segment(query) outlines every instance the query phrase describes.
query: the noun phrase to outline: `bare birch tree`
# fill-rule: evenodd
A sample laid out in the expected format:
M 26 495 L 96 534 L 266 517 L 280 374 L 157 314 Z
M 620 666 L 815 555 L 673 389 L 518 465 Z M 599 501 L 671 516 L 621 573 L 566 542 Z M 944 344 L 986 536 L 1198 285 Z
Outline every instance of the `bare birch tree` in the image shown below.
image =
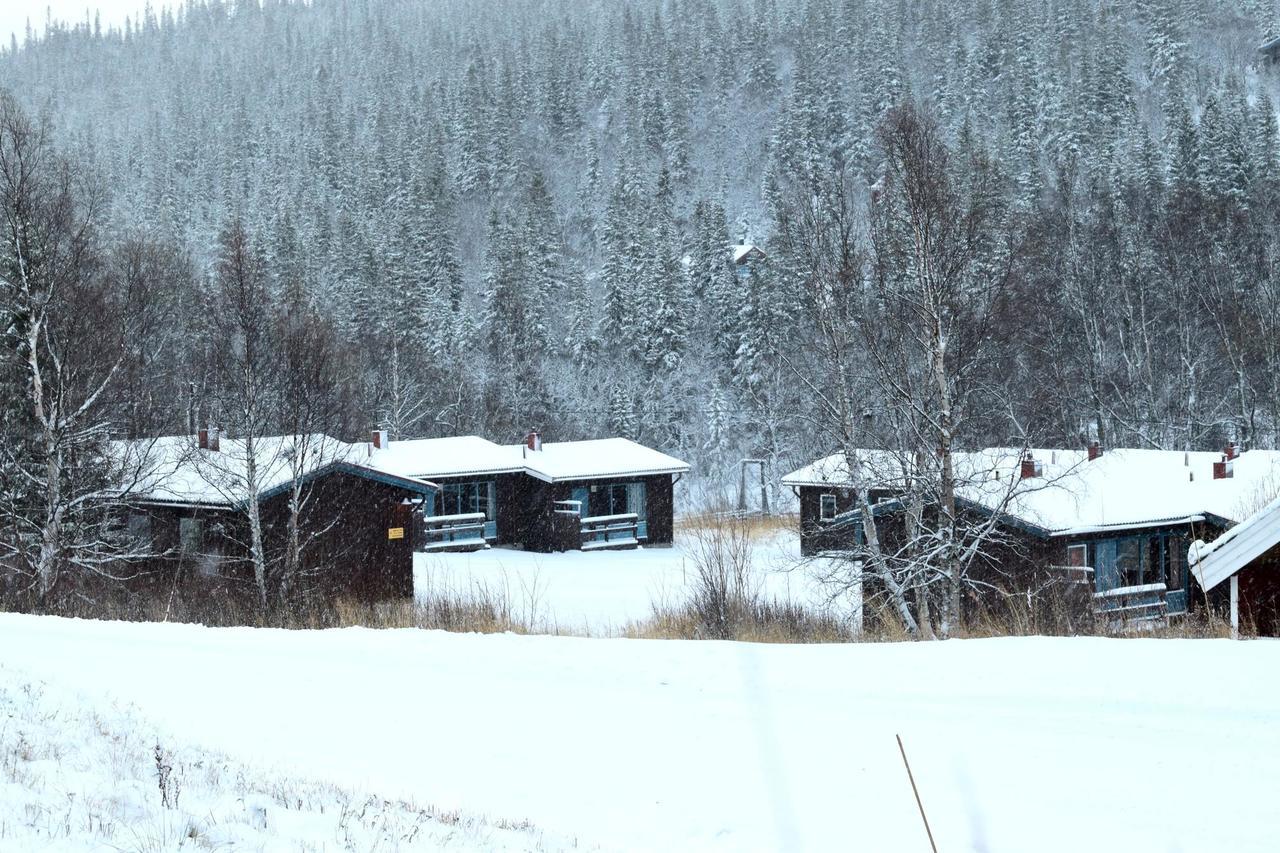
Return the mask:
M 104 269 L 103 253 L 97 237 L 98 197 L 90 183 L 54 150 L 46 123 L 32 121 L 7 93 L 0 92 L 0 337 L 4 345 L 0 357 L 0 497 L 0 569 L 24 580 L 25 596 L 38 610 L 52 607 L 68 570 L 110 576 L 127 563 L 131 545 L 122 529 L 122 512 L 146 462 L 135 454 L 119 454 L 111 441 L 121 368 L 126 358 L 124 342 L 137 335 L 136 317 Z

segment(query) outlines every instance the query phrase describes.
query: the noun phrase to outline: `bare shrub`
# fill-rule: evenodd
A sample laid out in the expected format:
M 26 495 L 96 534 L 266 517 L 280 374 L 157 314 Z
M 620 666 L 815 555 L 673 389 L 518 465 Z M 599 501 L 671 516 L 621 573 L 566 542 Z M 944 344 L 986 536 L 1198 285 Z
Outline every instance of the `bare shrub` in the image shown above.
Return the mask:
M 753 568 L 754 543 L 760 536 L 759 518 L 707 517 L 700 526 L 687 529 L 692 564 L 691 587 L 685 601 L 655 604 L 651 618 L 627 626 L 624 636 L 649 639 L 712 639 L 788 643 L 844 642 L 854 638 L 847 622 L 832 613 L 809 608 L 793 602 L 766 598 Z

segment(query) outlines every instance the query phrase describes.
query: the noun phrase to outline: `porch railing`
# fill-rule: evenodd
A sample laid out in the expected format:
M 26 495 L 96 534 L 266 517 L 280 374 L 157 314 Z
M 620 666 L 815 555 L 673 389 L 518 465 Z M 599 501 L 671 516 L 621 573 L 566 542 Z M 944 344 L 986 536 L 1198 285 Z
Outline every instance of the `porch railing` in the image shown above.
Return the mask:
M 1167 587 L 1163 582 L 1133 586 L 1122 587 L 1095 593 L 1093 598 L 1095 616 L 1103 621 L 1110 631 L 1138 630 L 1149 630 L 1168 625 Z
M 586 517 L 581 519 L 582 550 L 587 550 L 611 547 L 625 547 L 638 545 L 638 515 L 633 513 Z
M 1048 567 L 1051 573 L 1067 583 L 1093 586 L 1095 574 L 1094 568 L 1089 566 L 1056 565 Z
M 448 515 L 424 517 L 422 521 L 424 540 L 423 550 L 429 551 L 476 549 L 486 547 L 484 532 L 486 523 L 486 516 L 483 512 Z

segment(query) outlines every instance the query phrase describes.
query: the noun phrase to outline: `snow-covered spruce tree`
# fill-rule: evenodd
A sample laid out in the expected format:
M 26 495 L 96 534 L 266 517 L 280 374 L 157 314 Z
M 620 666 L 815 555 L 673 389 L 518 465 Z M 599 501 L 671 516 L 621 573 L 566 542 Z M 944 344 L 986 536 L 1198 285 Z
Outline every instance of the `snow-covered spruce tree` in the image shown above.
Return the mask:
M 1259 179 L 1280 78 L 1256 51 L 1274 27 L 1275 3 L 1190 0 L 1040 3 L 1027 0 L 922 6 L 887 0 L 848 3 L 772 0 L 756 3 L 634 4 L 457 0 L 427 16 L 414 4 L 373 0 L 360 4 L 268 4 L 248 15 L 225 15 L 199 2 L 176 10 L 168 22 L 116 32 L 71 24 L 0 58 L 0 71 L 28 105 L 54 105 L 67 138 L 108 179 L 111 232 L 182 242 L 198 274 L 209 275 L 219 254 L 216 236 L 233 211 L 241 214 L 271 269 L 301 264 L 310 294 L 361 356 L 360 409 L 372 416 L 384 407 L 385 376 L 403 374 L 426 412 L 412 430 L 494 429 L 493 364 L 482 356 L 486 218 L 493 207 L 522 229 L 527 181 L 541 173 L 561 232 L 564 270 L 580 264 L 592 299 L 611 322 L 591 370 L 579 370 L 559 348 L 571 311 L 549 313 L 550 364 L 561 412 L 548 410 L 550 433 L 601 430 L 612 384 L 638 387 L 652 371 L 645 356 L 651 331 L 623 325 L 653 322 L 635 298 L 666 311 L 683 281 L 653 274 L 652 181 L 669 170 L 677 243 L 698 257 L 697 217 L 684 218 L 700 199 L 724 209 L 724 220 L 756 222 L 755 239 L 779 265 L 778 199 L 793 182 L 844 166 L 860 188 L 879 178 L 873 130 L 886 110 L 909 92 L 933 108 L 960 163 L 978 151 L 989 164 L 959 177 L 966 188 L 983 186 L 1035 236 L 1036 289 L 1023 292 L 1042 319 L 1040 339 L 1009 333 L 1004 366 L 1041 394 L 1014 402 L 1018 423 L 1054 423 L 1054 443 L 1077 444 L 1083 421 L 1102 419 L 1109 444 L 1212 446 L 1238 428 L 1238 393 L 1194 397 L 1197 389 L 1236 388 L 1230 353 L 1218 334 L 1197 348 L 1178 301 L 1204 270 L 1214 240 L 1240 287 L 1266 287 L 1280 231 Z M 737 349 L 741 282 L 729 271 L 718 307 L 698 297 L 678 370 L 661 381 L 691 414 L 706 409 L 708 375 L 729 374 Z M 371 313 L 386 296 L 397 256 L 428 294 L 426 354 L 370 342 Z M 1199 123 L 1212 94 L 1229 130 L 1223 166 L 1234 195 L 1193 194 L 1178 138 L 1208 137 Z M 1077 313 L 1060 311 L 1082 276 L 1096 279 L 1106 303 L 1087 359 Z M 1276 433 L 1267 356 L 1255 350 L 1245 362 L 1260 442 Z M 818 404 L 798 393 L 783 443 L 799 448 Z M 813 333 L 792 301 L 782 321 L 782 339 L 803 343 Z M 108 91 L 90 84 L 123 68 L 127 82 Z M 609 205 L 620 175 L 630 175 L 627 202 Z M 1166 199 L 1151 194 L 1164 167 L 1171 168 Z M 985 443 L 1010 441 L 1003 427 L 992 426 Z M 447 289 L 450 315 L 430 301 Z M 1139 359 L 1146 344 L 1161 354 Z

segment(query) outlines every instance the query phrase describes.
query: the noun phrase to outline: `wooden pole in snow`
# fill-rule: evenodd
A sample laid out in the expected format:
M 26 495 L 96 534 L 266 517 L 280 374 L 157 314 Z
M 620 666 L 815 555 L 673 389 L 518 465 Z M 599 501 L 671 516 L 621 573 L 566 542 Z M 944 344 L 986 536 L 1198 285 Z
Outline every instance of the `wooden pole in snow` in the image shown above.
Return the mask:
M 914 795 L 927 834 L 931 849 L 933 853 L 937 853 L 937 849 L 917 787 L 906 755 L 904 746 L 900 735 L 895 735 Z
M 1231 635 L 1231 639 L 1239 639 L 1239 591 L 1238 574 L 1233 574 L 1230 578 L 1230 613 Z

